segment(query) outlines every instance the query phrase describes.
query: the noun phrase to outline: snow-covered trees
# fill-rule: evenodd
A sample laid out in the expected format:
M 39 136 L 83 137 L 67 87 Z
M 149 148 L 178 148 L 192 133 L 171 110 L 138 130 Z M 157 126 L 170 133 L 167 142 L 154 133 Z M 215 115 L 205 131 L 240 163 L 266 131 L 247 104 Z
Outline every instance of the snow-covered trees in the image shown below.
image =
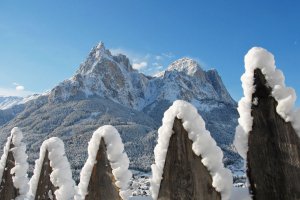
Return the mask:
M 250 189 L 252 194 L 255 199 L 300 199 L 300 138 L 300 111 L 294 110 L 294 103 L 296 99 L 296 95 L 294 90 L 285 86 L 283 73 L 275 68 L 275 61 L 273 55 L 264 49 L 255 47 L 250 50 L 245 57 L 245 72 L 241 79 L 245 97 L 240 100 L 238 109 L 240 116 L 239 121 L 239 125 L 236 130 L 235 145 L 239 153 L 247 161 L 247 173 L 250 185 Z
M 23 136 L 22 131 L 16 127 L 12 129 L 11 134 L 8 138 L 3 152 L 4 152 L 1 158 L 0 165 L 0 179 L 1 183 L 0 188 L 0 200 L 10 200 L 12 199 L 21 200 L 25 199 L 29 188 L 27 174 L 28 165 L 27 160 L 27 156 L 25 152 L 26 150 L 26 145 L 22 142 Z
M 172 106 L 164 113 L 163 124 L 158 131 L 158 143 L 154 150 L 155 158 L 155 164 L 152 165 L 151 191 L 153 199 L 229 199 L 232 186 L 232 176 L 230 171 L 224 168 L 222 161 L 223 153 L 209 133 L 205 127 L 205 123 L 201 117 L 197 112 L 196 108 L 187 102 L 178 100 L 174 102 Z
M 44 141 L 40 149 L 40 156 L 38 160 L 36 160 L 34 172 L 33 176 L 30 181 L 30 199 L 39 200 L 45 199 L 58 200 L 73 200 L 75 193 L 75 183 L 72 178 L 72 174 L 71 170 L 70 165 L 65 155 L 64 144 L 59 138 L 53 137 L 45 141 Z
M 117 130 L 113 126 L 107 125 L 108 126 L 103 126 L 96 130 L 93 135 L 91 141 L 90 139 L 88 150 L 89 156 L 81 172 L 80 177 L 80 182 L 78 186 L 78 194 L 76 197 L 77 200 L 86 199 L 86 200 L 101 199 L 128 199 L 129 193 L 128 188 L 129 184 L 129 180 L 131 177 L 131 173 L 128 169 L 129 164 L 129 160 L 126 153 L 124 151 L 124 146 L 122 142 L 121 138 Z

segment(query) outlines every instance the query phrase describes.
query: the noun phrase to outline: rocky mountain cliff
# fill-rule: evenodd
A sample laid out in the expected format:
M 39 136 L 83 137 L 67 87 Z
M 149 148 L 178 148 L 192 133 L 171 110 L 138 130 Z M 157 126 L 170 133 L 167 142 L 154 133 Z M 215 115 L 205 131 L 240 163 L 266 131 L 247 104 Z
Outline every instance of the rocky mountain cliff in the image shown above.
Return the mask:
M 35 160 L 38 156 L 40 144 L 46 139 L 53 136 L 57 136 L 64 140 L 67 154 L 73 169 L 75 179 L 76 179 L 87 157 L 87 144 L 91 137 L 92 132 L 102 125 L 109 124 L 113 125 L 118 129 L 125 144 L 125 148 L 131 161 L 131 168 L 143 170 L 150 170 L 150 166 L 153 162 L 153 149 L 156 143 L 157 130 L 161 123 L 164 111 L 171 105 L 174 100 L 181 99 L 190 102 L 197 107 L 199 112 L 206 122 L 206 126 L 225 153 L 225 163 L 235 167 L 239 165 L 238 157 L 232 148 L 232 143 L 238 116 L 236 109 L 236 103 L 229 94 L 216 70 L 204 71 L 196 61 L 188 58 L 179 59 L 170 65 L 167 70 L 154 77 L 147 76 L 133 69 L 126 55 L 113 55 L 105 48 L 104 43 L 100 43 L 92 49 L 87 58 L 80 66 L 75 75 L 59 84 L 48 93 L 20 105 L 14 115 L 0 124 L 0 145 L 3 145 L 12 127 L 17 126 L 21 128 L 24 133 L 25 141 L 28 145 L 29 161 L 32 169 Z M 8 110 L 0 110 L 0 118 L 2 118 L 1 113 Z

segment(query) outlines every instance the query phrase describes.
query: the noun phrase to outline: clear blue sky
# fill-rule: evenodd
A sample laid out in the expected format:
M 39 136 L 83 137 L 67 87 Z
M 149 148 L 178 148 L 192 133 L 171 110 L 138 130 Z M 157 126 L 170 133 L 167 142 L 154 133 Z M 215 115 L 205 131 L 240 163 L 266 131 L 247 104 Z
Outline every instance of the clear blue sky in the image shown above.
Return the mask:
M 128 54 L 132 61 L 143 66 L 142 71 L 151 74 L 164 68 L 171 62 L 180 57 L 187 56 L 197 59 L 205 69 L 216 68 L 222 77 L 225 84 L 233 97 L 237 100 L 242 96 L 240 77 L 244 70 L 243 59 L 246 52 L 253 46 L 263 46 L 275 55 L 277 66 L 285 73 L 287 85 L 295 88 L 300 97 L 300 1 L 272 1 L 218 0 L 196 1 L 152 0 L 86 1 L 73 0 L 31 1 L 13 1 L 5 0 L 0 2 L 0 93 L 11 93 L 24 94 L 28 91 L 41 92 L 50 89 L 58 83 L 74 74 L 79 65 L 85 58 L 93 46 L 101 40 L 115 52 L 123 52 Z M 25 90 L 19 87 L 19 91 L 15 91 L 15 86 L 24 86 Z

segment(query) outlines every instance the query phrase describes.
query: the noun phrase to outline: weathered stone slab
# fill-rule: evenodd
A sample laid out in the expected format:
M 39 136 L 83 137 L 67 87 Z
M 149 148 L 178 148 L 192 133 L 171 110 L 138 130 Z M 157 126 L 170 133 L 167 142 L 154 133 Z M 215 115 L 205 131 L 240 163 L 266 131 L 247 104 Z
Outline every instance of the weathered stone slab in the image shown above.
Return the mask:
M 53 170 L 51 166 L 50 165 L 50 161 L 48 157 L 49 152 L 46 150 L 44 159 L 38 183 L 38 186 L 36 191 L 35 200 L 57 200 L 57 199 L 54 193 L 58 188 L 54 186 L 50 179 L 50 174 L 51 174 Z
M 13 156 L 13 152 L 11 151 L 9 151 L 7 157 L 5 168 L 3 172 L 3 174 L 0 186 L 0 199 L 3 200 L 8 200 L 15 199 L 19 194 L 18 189 L 15 188 L 13 182 L 12 178 L 12 174 L 10 173 L 12 168 L 15 167 L 15 160 Z M 11 142 L 10 145 L 10 149 L 14 148 L 14 146 Z
M 174 122 L 173 129 L 174 133 L 171 137 L 170 140 L 163 173 L 163 178 L 161 183 L 159 192 L 158 197 L 159 200 L 221 200 L 221 195 L 215 189 L 212 185 L 212 178 L 207 169 L 201 162 L 201 156 L 195 155 L 192 149 L 192 141 L 188 138 L 188 134 L 182 125 L 182 121 L 176 118 Z
M 249 134 L 248 145 L 249 143 L 249 148 L 247 156 L 247 165 L 248 169 L 247 173 L 251 186 L 250 191 L 254 195 L 253 199 L 258 200 L 274 200 L 278 199 L 283 200 L 289 200 L 300 199 L 300 140 L 291 124 L 286 122 L 277 114 L 276 110 L 277 102 L 271 95 L 271 88 L 266 85 L 266 80 L 260 69 L 256 69 L 254 74 L 256 90 L 252 97 L 258 99 L 258 104 L 252 106 L 253 126 L 252 130 Z
M 112 173 L 112 169 L 109 161 L 107 157 L 107 152 L 104 140 L 103 141 L 103 137 L 101 140 L 99 149 L 97 153 L 96 159 L 97 163 L 94 165 L 91 176 L 88 188 L 88 193 L 85 198 L 85 200 L 121 200 L 121 197 L 119 195 L 119 190 L 118 188 L 115 184 L 115 179 Z

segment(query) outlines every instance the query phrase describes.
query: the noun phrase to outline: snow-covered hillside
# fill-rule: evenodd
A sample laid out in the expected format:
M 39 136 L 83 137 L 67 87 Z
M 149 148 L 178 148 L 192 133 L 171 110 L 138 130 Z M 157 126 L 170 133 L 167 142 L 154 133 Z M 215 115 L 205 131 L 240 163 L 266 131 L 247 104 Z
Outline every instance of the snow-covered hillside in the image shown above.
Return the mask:
M 6 97 L 4 96 L 0 96 L 0 110 L 2 110 L 10 108 L 15 105 L 20 104 L 18 103 L 22 102 L 23 98 L 21 97 L 16 97 L 10 96 Z
M 36 94 L 25 97 L 11 96 L 0 96 L 0 110 L 4 110 L 9 109 L 17 105 L 19 105 L 27 103 L 29 101 L 36 99 L 40 96 L 42 96 L 39 94 Z M 43 95 L 45 95 L 44 93 Z

